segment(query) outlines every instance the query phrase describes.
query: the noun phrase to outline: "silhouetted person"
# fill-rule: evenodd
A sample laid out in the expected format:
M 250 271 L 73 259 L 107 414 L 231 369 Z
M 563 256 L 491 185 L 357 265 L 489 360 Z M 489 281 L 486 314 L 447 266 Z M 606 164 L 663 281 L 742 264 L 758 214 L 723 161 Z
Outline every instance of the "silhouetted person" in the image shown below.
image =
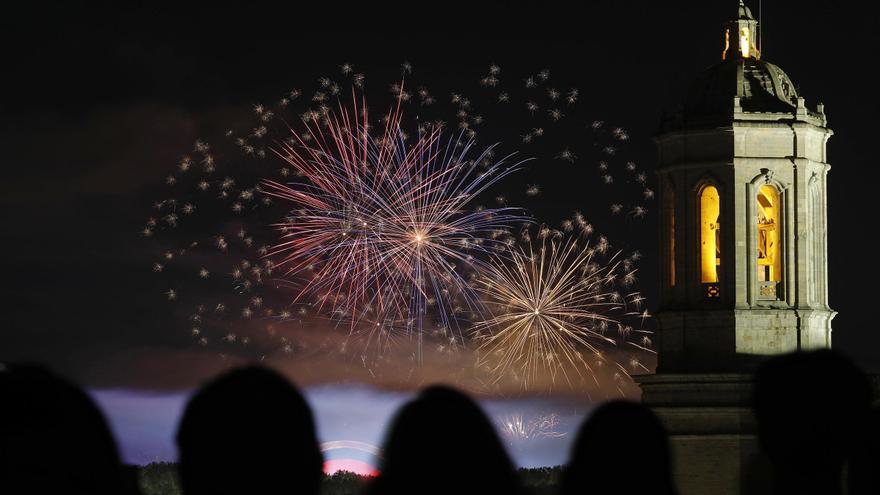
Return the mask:
M 115 495 L 130 493 L 133 487 L 123 472 L 115 442 L 103 416 L 92 400 L 83 391 L 44 368 L 36 366 L 11 366 L 0 372 L 0 493 L 32 494 Z
M 880 494 L 880 407 L 875 407 L 871 412 L 862 435 L 861 435 L 852 461 L 849 465 L 849 495 L 875 495 Z
M 774 358 L 759 369 L 755 378 L 755 411 L 761 447 L 772 463 L 775 492 L 779 494 L 814 494 L 833 495 L 841 493 L 844 482 L 842 476 L 844 466 L 852 456 L 858 435 L 863 435 L 871 399 L 871 390 L 865 375 L 849 361 L 829 349 L 791 354 Z
M 432 386 L 423 391 L 397 413 L 385 442 L 380 474 L 368 488 L 367 493 L 374 495 L 435 494 L 452 495 L 475 494 L 515 494 L 520 492 L 517 474 L 493 426 L 475 402 L 462 393 L 448 387 Z
M 561 495 L 604 494 L 615 493 L 649 495 L 672 495 L 676 493 L 671 474 L 671 462 L 666 432 L 656 416 L 646 407 L 636 403 L 625 401 L 613 401 L 602 405 L 594 411 L 581 427 L 571 453 L 568 465 L 564 468 L 560 490 Z
M 317 440 L 311 411 L 302 395 L 285 379 L 275 372 L 261 368 L 244 368 L 223 375 L 200 390 L 188 403 L 177 434 L 180 478 L 184 495 L 223 495 L 316 494 L 319 490 L 323 463 Z

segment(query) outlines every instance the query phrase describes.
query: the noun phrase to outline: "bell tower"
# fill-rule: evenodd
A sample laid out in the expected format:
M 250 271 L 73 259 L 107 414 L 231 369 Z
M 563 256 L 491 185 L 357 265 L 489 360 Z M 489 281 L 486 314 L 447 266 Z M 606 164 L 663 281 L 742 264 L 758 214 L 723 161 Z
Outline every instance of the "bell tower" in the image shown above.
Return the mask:
M 798 350 L 830 347 L 833 312 L 827 303 L 826 183 L 828 171 L 826 143 L 831 134 L 822 104 L 810 110 L 788 76 L 777 66 L 763 60 L 754 42 L 757 24 L 748 8 L 740 2 L 738 18 L 727 23 L 724 29 L 726 45 L 721 62 L 702 74 L 693 84 L 679 113 L 664 122 L 655 140 L 658 152 L 659 192 L 663 223 L 660 253 L 663 261 L 661 278 L 659 372 L 709 371 L 714 372 L 747 371 L 767 356 Z
M 748 485 L 745 474 L 753 462 L 760 464 L 751 409 L 751 371 L 771 355 L 831 346 L 831 322 L 835 314 L 828 304 L 827 277 L 827 141 L 831 135 L 822 103 L 810 108 L 784 70 L 762 58 L 757 37 L 759 24 L 741 0 L 734 18 L 722 26 L 721 60 L 696 78 L 679 108 L 664 119 L 655 140 L 658 154 L 659 198 L 661 209 L 660 244 L 660 287 L 657 374 L 640 377 L 644 403 L 655 410 L 668 427 L 676 460 L 677 480 L 682 493 L 762 493 L 758 487 Z

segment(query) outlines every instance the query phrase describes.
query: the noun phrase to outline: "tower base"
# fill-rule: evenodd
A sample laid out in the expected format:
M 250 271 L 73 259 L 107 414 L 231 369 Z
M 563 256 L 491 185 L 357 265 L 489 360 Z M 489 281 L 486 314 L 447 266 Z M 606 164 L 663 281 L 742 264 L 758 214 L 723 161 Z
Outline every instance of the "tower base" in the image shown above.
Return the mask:
M 753 378 L 747 374 L 662 374 L 635 376 L 642 390 L 642 402 L 657 414 L 669 435 L 675 481 L 681 495 L 711 495 L 770 494 L 772 485 L 769 463 L 760 452 L 752 407 Z

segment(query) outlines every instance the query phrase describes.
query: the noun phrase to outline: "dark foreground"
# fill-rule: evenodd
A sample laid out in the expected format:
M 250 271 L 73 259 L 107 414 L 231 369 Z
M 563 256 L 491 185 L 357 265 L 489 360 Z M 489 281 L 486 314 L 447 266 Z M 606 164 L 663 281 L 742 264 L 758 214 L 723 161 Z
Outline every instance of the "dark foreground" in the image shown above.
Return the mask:
M 160 462 L 138 467 L 139 484 L 143 495 L 182 495 L 177 475 L 177 467 L 175 463 Z M 519 469 L 518 473 L 529 494 L 534 495 L 556 494 L 561 466 L 539 468 Z M 335 474 L 323 477 L 321 485 L 321 495 L 357 495 L 370 478 L 339 470 Z M 417 489 L 412 493 L 419 493 Z
M 596 408 L 580 428 L 565 467 L 516 470 L 489 418 L 468 395 L 446 386 L 429 386 L 398 410 L 383 443 L 379 476 L 369 480 L 350 473 L 323 476 L 323 461 L 310 407 L 300 392 L 283 376 L 267 368 L 251 367 L 232 370 L 205 385 L 189 400 L 176 433 L 179 463 L 129 467 L 121 464 L 113 435 L 96 404 L 79 388 L 38 365 L 0 366 L 0 493 L 77 493 L 97 495 L 179 494 L 191 495 L 299 493 L 303 494 L 430 495 L 634 493 L 660 495 L 677 495 L 668 436 L 658 416 L 642 404 L 620 400 L 607 402 Z M 880 409 L 873 401 L 870 381 L 855 365 L 829 349 L 778 356 L 767 361 L 755 374 L 753 408 L 761 451 L 769 461 L 769 472 L 758 493 L 817 495 L 877 495 L 880 491 Z

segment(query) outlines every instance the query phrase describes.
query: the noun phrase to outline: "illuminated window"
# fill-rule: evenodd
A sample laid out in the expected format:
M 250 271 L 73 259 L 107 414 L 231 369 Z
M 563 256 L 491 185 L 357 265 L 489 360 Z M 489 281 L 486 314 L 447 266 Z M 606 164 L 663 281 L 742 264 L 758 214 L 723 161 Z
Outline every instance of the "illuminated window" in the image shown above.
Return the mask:
M 703 188 L 700 194 L 700 210 L 701 268 L 701 282 L 706 283 L 719 282 L 718 274 L 721 261 L 721 245 L 719 216 L 720 212 L 720 197 L 716 186 L 709 185 Z
M 748 58 L 750 55 L 750 33 L 748 28 L 742 28 L 740 34 L 740 51 L 743 58 Z
M 762 282 L 781 282 L 782 270 L 782 259 L 780 245 L 780 195 L 777 189 L 770 185 L 764 185 L 759 190 L 757 198 L 757 258 L 758 280 Z

